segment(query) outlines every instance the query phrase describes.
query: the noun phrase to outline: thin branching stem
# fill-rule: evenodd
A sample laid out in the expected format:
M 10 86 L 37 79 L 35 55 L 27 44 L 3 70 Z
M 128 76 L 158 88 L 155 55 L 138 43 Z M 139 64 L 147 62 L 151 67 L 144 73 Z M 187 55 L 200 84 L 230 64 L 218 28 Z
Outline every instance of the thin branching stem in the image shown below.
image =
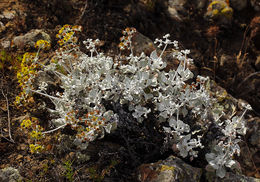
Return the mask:
M 3 90 L 2 88 L 2 93 L 5 98 L 6 101 L 7 111 L 8 127 L 8 131 L 10 140 L 9 141 L 13 143 L 15 143 L 12 137 L 11 132 L 11 123 L 10 116 L 9 103 L 7 95 L 4 94 Z
M 64 124 L 54 129 L 48 131 L 42 132 L 42 134 L 46 134 L 51 133 L 60 129 L 66 126 L 68 124 Z
M 45 96 L 51 99 L 57 100 L 63 102 L 68 102 L 61 99 L 47 94 L 37 91 L 31 89 L 30 91 L 31 91 L 38 94 Z

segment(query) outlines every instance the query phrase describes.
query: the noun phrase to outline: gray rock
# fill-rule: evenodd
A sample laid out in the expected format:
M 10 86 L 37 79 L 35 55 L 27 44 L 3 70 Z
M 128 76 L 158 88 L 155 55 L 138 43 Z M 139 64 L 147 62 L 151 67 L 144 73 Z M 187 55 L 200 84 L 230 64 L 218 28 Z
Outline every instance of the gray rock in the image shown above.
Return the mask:
M 260 130 L 259 130 L 254 133 L 253 134 L 250 139 L 250 142 L 251 144 L 257 146 L 260 150 Z
M 260 149 L 260 118 L 258 117 L 254 117 L 256 118 L 252 118 L 252 119 L 249 123 L 248 121 L 248 126 L 249 130 L 248 133 L 250 137 L 249 140 L 250 144 L 258 148 L 259 151 Z
M 187 164 L 180 159 L 174 156 L 169 156 L 166 160 L 162 160 L 155 163 L 145 164 L 142 165 L 138 168 L 137 175 L 138 180 L 142 182 L 170 182 L 181 181 L 190 182 L 199 181 L 201 177 L 202 173 L 202 169 L 193 167 Z
M 208 1 L 209 0 L 197 0 L 196 3 L 197 10 L 198 9 L 203 9 L 206 5 Z
M 81 153 L 79 150 L 77 153 L 76 151 L 76 162 L 79 164 L 85 163 L 85 162 L 89 161 L 91 157 L 89 155 Z
M 156 47 L 151 39 L 150 39 L 142 34 L 138 32 L 136 32 L 133 37 L 132 40 L 133 51 L 134 55 L 141 55 L 142 51 L 143 52 L 147 55 L 150 55 L 156 48 Z
M 251 4 L 251 5 L 254 9 L 256 11 L 260 11 L 260 0 L 250 0 Z
M 51 38 L 50 38 L 49 34 L 47 34 L 44 30 L 38 29 L 34 29 L 24 35 L 19 36 L 15 37 L 14 37 L 12 42 L 14 47 L 16 47 L 21 50 L 25 48 L 33 48 L 36 42 L 41 39 L 46 41 L 51 42 Z
M 2 40 L 4 39 L 0 40 L 0 47 L 4 48 L 5 49 L 9 48 L 11 43 L 9 40 L 4 40 L 6 39 Z
M 247 4 L 247 0 L 230 0 L 230 6 L 236 10 L 238 10 L 239 11 L 244 9 L 245 7 L 246 9 Z
M 3 18 L 11 20 L 17 15 L 15 11 L 13 10 L 9 11 L 11 10 L 6 10 L 0 15 L 0 19 L 4 19 Z
M 259 72 L 260 70 L 260 55 L 259 55 L 256 60 L 255 63 L 256 68 Z
M 6 30 L 6 28 L 4 24 L 0 21 L 0 33 Z
M 186 0 L 169 0 L 168 3 L 168 12 L 171 18 L 176 19 L 174 20 L 182 21 L 183 17 L 182 16 L 179 12 L 185 12 L 185 10 L 184 6 L 186 2 Z
M 44 82 L 48 84 L 48 85 L 47 89 L 48 88 L 55 86 L 59 83 L 60 80 L 59 79 L 56 75 L 51 75 L 49 72 L 39 71 L 38 74 L 33 83 L 33 85 L 35 88 L 39 88 L 40 84 Z
M 155 8 L 155 4 L 157 0 L 139 0 L 138 4 L 142 7 L 143 7 L 147 10 L 153 12 Z
M 243 176 L 245 175 L 236 174 L 229 172 L 227 172 L 225 177 L 223 178 L 218 178 L 213 175 L 215 174 L 209 173 L 206 174 L 207 178 L 207 181 L 210 182 L 260 182 L 260 179 L 249 177 Z
M 18 170 L 12 167 L 6 167 L 8 168 L 1 169 L 0 172 L 0 181 L 3 182 L 13 182 L 22 181 L 22 176 L 20 175 Z

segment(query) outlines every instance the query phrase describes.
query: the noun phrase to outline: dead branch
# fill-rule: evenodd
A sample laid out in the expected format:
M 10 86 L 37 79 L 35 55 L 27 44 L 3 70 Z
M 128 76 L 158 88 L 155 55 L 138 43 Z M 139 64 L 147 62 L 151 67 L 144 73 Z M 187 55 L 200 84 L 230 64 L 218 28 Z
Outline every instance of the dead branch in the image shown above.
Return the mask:
M 3 89 L 1 89 L 3 95 L 6 101 L 7 110 L 7 114 L 8 126 L 9 140 L 7 140 L 13 143 L 15 143 L 13 139 L 12 140 L 11 129 L 11 123 L 10 116 L 9 103 L 7 95 L 4 94 Z M 6 139 L 8 138 L 3 137 Z

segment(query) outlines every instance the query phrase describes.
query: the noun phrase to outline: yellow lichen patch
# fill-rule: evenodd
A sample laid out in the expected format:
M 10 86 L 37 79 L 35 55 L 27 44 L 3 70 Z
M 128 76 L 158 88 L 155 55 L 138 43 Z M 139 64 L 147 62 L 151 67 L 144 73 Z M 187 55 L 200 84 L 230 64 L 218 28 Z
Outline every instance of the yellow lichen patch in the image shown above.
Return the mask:
M 172 171 L 176 168 L 174 166 L 162 165 L 160 169 L 160 171 Z

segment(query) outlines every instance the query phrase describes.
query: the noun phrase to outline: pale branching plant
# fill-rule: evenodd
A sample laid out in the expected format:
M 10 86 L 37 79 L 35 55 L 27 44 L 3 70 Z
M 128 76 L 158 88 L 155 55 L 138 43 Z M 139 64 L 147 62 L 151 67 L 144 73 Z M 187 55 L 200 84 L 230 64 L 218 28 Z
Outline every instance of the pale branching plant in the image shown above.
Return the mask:
M 104 101 L 118 103 L 128 106 L 128 110 L 136 120 L 138 122 L 144 122 L 150 116 L 154 117 L 163 127 L 164 132 L 168 139 L 174 141 L 175 145 L 180 156 L 184 158 L 188 157 L 193 158 L 198 157 L 199 150 L 204 147 L 202 141 L 203 135 L 198 131 L 193 130 L 190 123 L 197 120 L 204 120 L 208 119 L 210 115 L 213 115 L 215 99 L 210 96 L 210 92 L 208 86 L 209 79 L 201 76 L 195 78 L 196 82 L 192 82 L 194 76 L 187 66 L 193 61 L 188 56 L 190 50 L 179 50 L 178 42 L 169 40 L 169 34 L 165 35 L 162 39 L 156 39 L 155 43 L 159 43 L 159 47 L 164 46 L 162 52 L 159 54 L 154 50 L 149 57 L 143 53 L 139 56 L 133 55 L 133 51 L 125 58 L 126 60 L 120 64 L 111 57 L 97 51 L 96 46 L 100 41 L 89 39 L 83 42 L 89 53 L 85 53 L 81 52 L 77 43 L 76 33 L 81 31 L 81 27 L 65 25 L 56 37 L 60 39 L 59 43 L 62 47 L 56 52 L 56 56 L 46 65 L 41 64 L 42 72 L 52 72 L 60 81 L 60 87 L 64 91 L 53 94 L 47 91 L 48 83 L 43 82 L 36 88 L 33 87 L 30 80 L 28 87 L 24 87 L 26 93 L 33 92 L 49 98 L 55 106 L 53 109 L 47 108 L 55 116 L 52 122 L 56 127 L 49 131 L 42 132 L 43 134 L 50 133 L 69 125 L 77 134 L 74 143 L 82 149 L 86 149 L 88 143 L 100 138 L 104 137 L 105 133 L 109 133 L 116 129 L 119 121 L 118 114 L 111 110 L 105 108 Z M 215 122 L 222 128 L 222 132 L 225 137 L 223 140 L 212 142 L 212 151 L 206 155 L 206 159 L 211 167 L 217 171 L 217 175 L 221 177 L 225 177 L 225 167 L 232 167 L 236 163 L 232 158 L 234 154 L 239 154 L 240 151 L 238 143 L 240 140 L 238 136 L 246 133 L 245 121 L 242 117 L 234 116 L 230 119 L 225 121 L 221 121 L 222 112 L 218 112 L 221 114 L 214 114 Z M 180 62 L 177 69 L 166 72 L 164 69 L 167 65 L 163 58 L 163 54 L 168 45 L 174 47 L 173 57 Z M 131 43 L 131 39 L 136 30 L 128 28 L 124 32 L 120 49 L 128 48 L 132 50 Z M 193 115 L 194 120 L 187 122 L 188 115 Z M 33 63 L 37 62 L 38 58 L 35 58 Z

